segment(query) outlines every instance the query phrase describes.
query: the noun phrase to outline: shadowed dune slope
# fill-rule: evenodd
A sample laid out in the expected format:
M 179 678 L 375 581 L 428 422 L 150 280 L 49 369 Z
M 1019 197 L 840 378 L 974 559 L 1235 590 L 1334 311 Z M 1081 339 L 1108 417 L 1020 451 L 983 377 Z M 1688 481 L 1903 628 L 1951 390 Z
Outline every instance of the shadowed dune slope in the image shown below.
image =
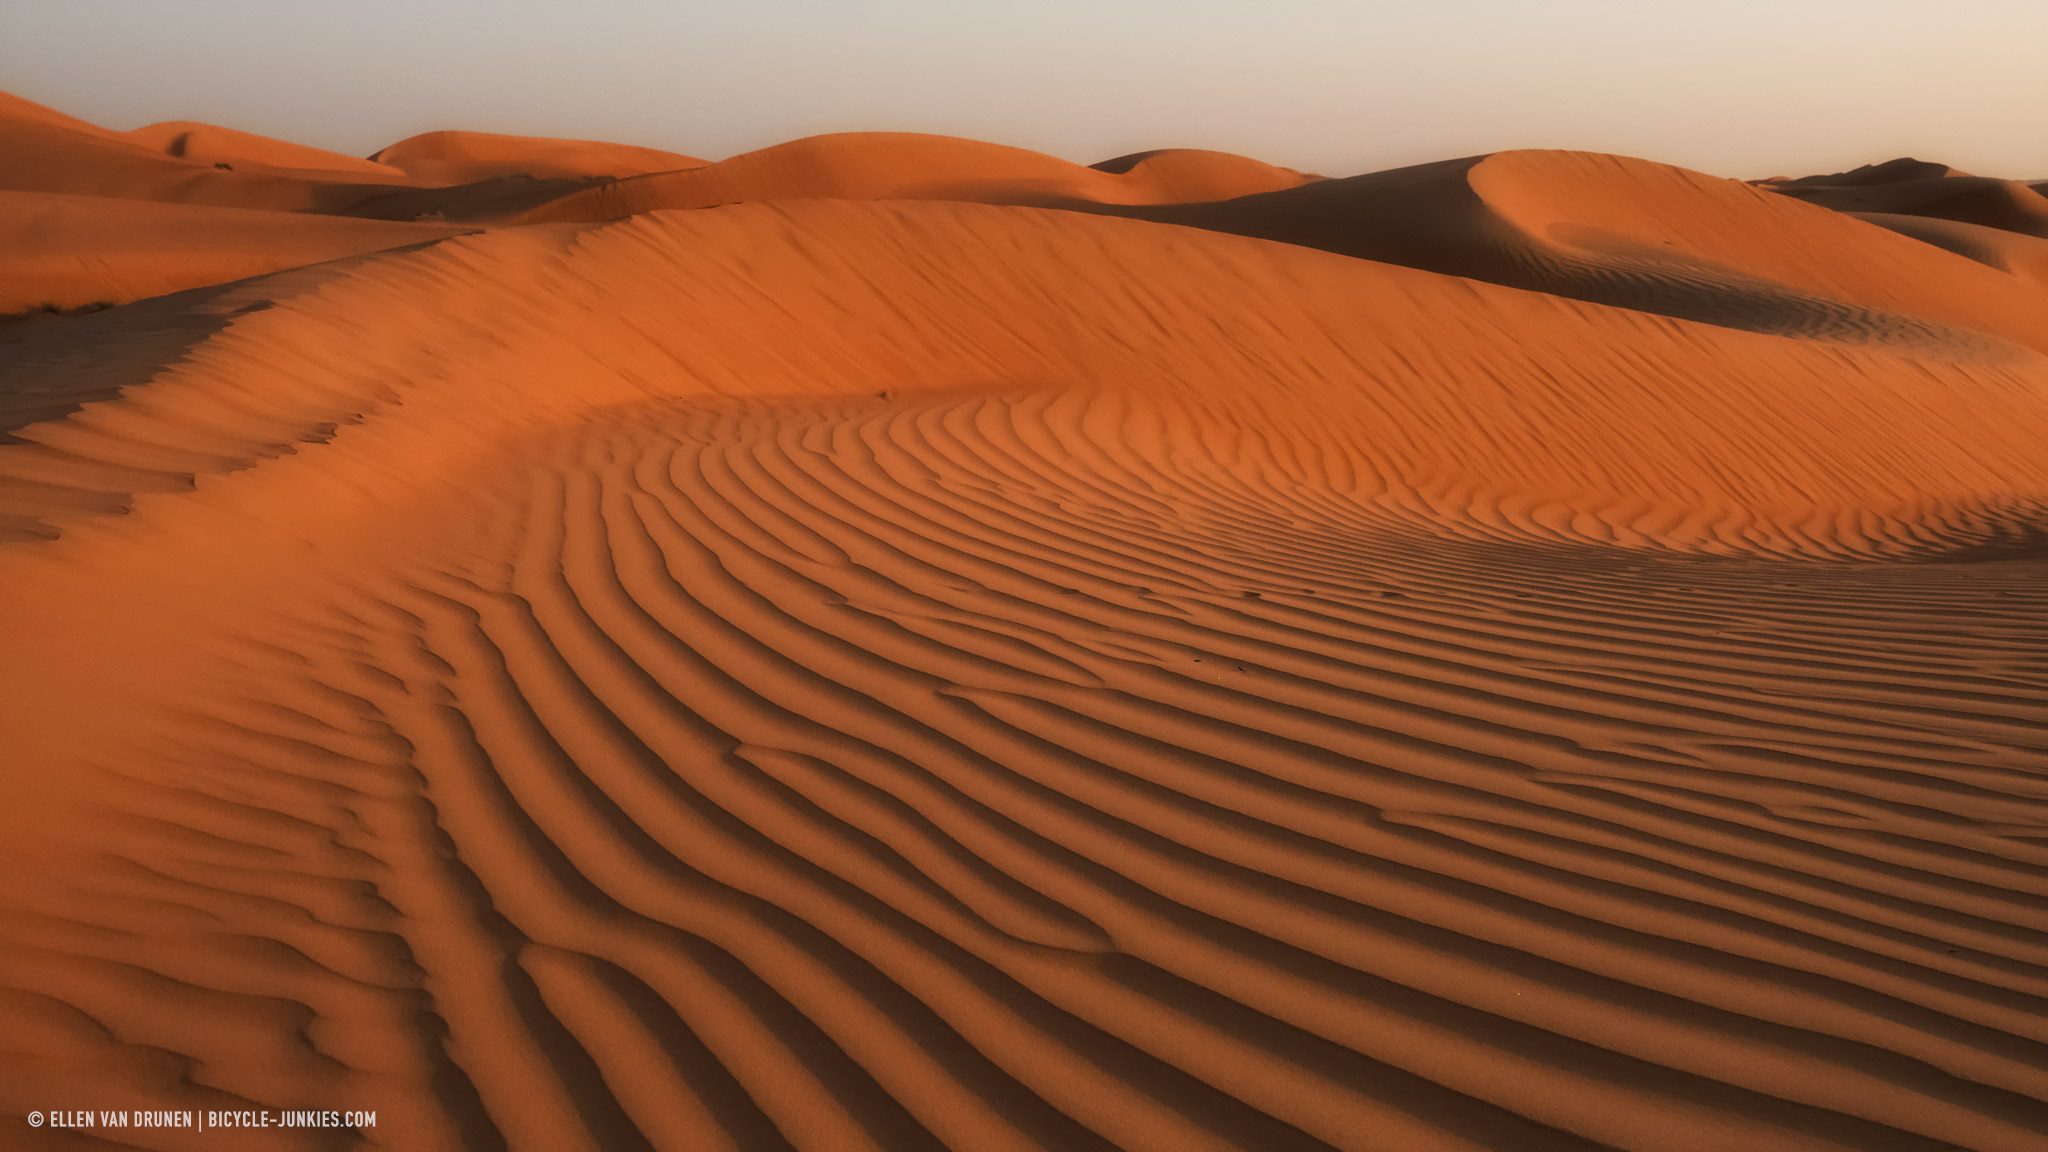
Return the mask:
M 1046 205 L 1074 202 L 1124 204 L 1219 199 L 1298 185 L 1312 178 L 1293 171 L 1222 153 L 1170 150 L 1138 155 L 1092 169 L 1029 150 L 949 137 L 901 133 L 847 133 L 801 139 L 686 171 L 648 175 L 578 192 L 536 209 L 523 219 L 539 222 L 597 221 L 662 209 L 698 208 L 731 203 L 795 199 L 924 199 Z
M 1600 158 L 1536 155 L 1298 188 L 1336 235 L 1375 233 L 1362 186 L 1440 245 L 1463 220 L 1502 281 L 1179 225 L 1044 208 L 840 196 L 499 229 L 0 332 L 0 397 L 24 397 L 0 454 L 0 860 L 0 1125 L 57 1100 L 171 1108 L 377 1108 L 374 1130 L 264 1132 L 265 1147 L 532 1150 L 1498 1150 L 2035 1152 L 2048 1138 L 2048 455 L 2048 365 L 2018 279 L 1877 227 L 1745 186 Z M 712 179 L 842 194 L 873 141 L 833 160 L 814 145 Z M 1121 177 L 1005 153 L 1020 187 Z M 99 1146 L 181 1149 L 181 1134 L 99 1131 Z
M 1865 167 L 1845 174 L 1769 182 L 1765 186 L 1782 194 L 1845 212 L 1915 215 L 2004 230 L 2048 240 L 2048 195 L 2022 181 L 1975 176 L 1937 165 L 1907 160 Z
M 1840 211 L 2004 271 L 2036 288 L 2048 286 L 2048 198 L 2041 187 L 2015 181 L 1972 176 L 1946 167 L 1910 160 L 1897 160 L 1836 175 L 1764 182 L 1773 191 Z
M 1924 161 L 1911 157 L 1900 157 L 1887 161 L 1865 165 L 1846 172 L 1798 178 L 1780 178 L 1759 182 L 1784 187 L 1854 187 L 1961 178 L 1972 178 L 1970 174 L 1937 162 Z
M 2048 289 L 2048 239 L 1983 225 L 1925 216 L 1869 212 L 1855 214 L 1858 218 L 2006 272 L 2036 289 Z
M 706 162 L 681 154 L 622 144 L 519 136 L 467 131 L 436 131 L 410 137 L 376 153 L 370 160 L 405 171 L 420 179 L 443 184 L 469 183 L 509 176 L 541 178 L 578 177 L 622 177 L 702 166 Z
M 1848 342 L 1965 339 L 1968 328 L 2043 349 L 2048 343 L 2040 318 L 2048 300 L 1946 254 L 1748 185 L 1637 159 L 1571 152 L 1511 152 L 1336 180 L 1220 203 L 1124 209 L 1123 214 L 1270 239 L 1708 323 Z

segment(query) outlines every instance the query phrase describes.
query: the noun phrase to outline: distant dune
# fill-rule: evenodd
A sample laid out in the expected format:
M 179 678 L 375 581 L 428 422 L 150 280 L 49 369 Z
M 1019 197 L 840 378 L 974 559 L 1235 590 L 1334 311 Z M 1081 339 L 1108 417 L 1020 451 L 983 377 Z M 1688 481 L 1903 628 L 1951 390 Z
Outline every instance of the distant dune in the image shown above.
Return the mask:
M 1774 191 L 1832 208 L 2002 270 L 2037 287 L 2048 286 L 2048 197 L 2042 185 L 1972 176 L 1947 167 L 1909 159 L 1900 159 L 1840 174 L 1767 182 Z
M 408 183 L 408 173 L 390 165 L 207 124 L 185 121 L 157 123 L 126 133 L 126 137 L 186 161 L 230 168 L 255 166 L 296 171 L 332 181 L 353 178 L 391 183 Z
M 602 220 L 668 208 L 702 208 L 731 203 L 814 198 L 874 200 L 895 199 L 950 200 L 1043 206 L 1076 203 L 1124 204 L 1216 200 L 1299 185 L 1310 179 L 1302 174 L 1227 154 L 1176 150 L 1152 153 L 1092 168 L 1021 149 L 947 137 L 894 133 L 850 133 L 799 140 L 685 171 L 660 173 L 593 187 L 543 205 L 521 218 L 526 222 Z
M 713 163 L 622 146 L 440 132 L 355 163 L 202 125 L 112 133 L 28 104 L 0 108 L 0 311 L 115 304 L 0 323 L 0 855 L 0 1126 L 53 1107 L 376 1109 L 371 1129 L 252 1133 L 247 1147 L 442 1149 L 2037 1149 L 2048 1140 L 2048 300 L 2026 233 L 1901 198 L 1866 213 L 1797 180 L 1756 186 L 1618 156 L 1522 151 L 1331 180 L 1220 153 L 1163 149 L 1087 166 L 995 144 L 893 133 L 814 137 Z M 225 1146 L 135 1132 L 45 1133 L 44 1148 Z M 1916 163 L 1828 187 L 1974 179 Z
M 2048 196 L 2023 181 L 1972 176 L 1946 167 L 1908 159 L 1871 166 L 1835 176 L 1822 176 L 1773 182 L 1768 186 L 1781 193 L 1845 211 L 1919 215 L 2011 231 L 2040 238 L 2048 238 Z
M 702 166 L 705 161 L 669 152 L 626 145 L 584 141 L 557 140 L 461 131 L 439 131 L 414 136 L 377 152 L 371 160 L 437 183 L 466 183 L 506 176 L 555 177 L 620 177 Z
M 1520 152 L 1420 166 L 1211 204 L 1171 205 L 1142 211 L 1146 218 L 1265 238 L 1616 306 L 1762 331 L 1800 332 L 1859 342 L 1931 338 L 1933 326 L 1990 332 L 2048 351 L 2048 331 L 2039 323 L 2045 299 L 2002 278 L 1959 266 L 1941 254 L 1741 183 L 1629 158 L 1560 152 Z
M 293 213 L 51 194 L 0 192 L 0 316 L 45 308 L 63 310 L 98 304 L 118 304 L 338 258 L 442 239 L 461 230 L 454 227 Z

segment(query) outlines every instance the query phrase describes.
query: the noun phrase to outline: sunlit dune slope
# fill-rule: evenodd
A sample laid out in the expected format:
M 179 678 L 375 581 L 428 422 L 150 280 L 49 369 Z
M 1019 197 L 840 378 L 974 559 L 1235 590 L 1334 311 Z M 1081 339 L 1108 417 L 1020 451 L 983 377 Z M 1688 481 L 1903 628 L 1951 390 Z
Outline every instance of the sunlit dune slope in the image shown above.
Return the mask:
M 1202 427 L 1246 429 L 1210 450 L 1239 467 L 1432 520 L 1682 547 L 1883 548 L 1860 526 L 1890 520 L 1912 531 L 1970 531 L 1922 516 L 1931 507 L 1990 514 L 2040 499 L 2041 356 L 2009 345 L 1886 349 L 1790 340 L 1645 315 L 1224 236 L 1058 213 L 795 202 L 786 207 L 656 216 L 594 231 L 555 230 L 472 239 L 346 277 L 315 297 L 328 302 L 396 277 L 392 303 L 325 307 L 306 339 L 271 337 L 275 355 L 308 356 L 292 388 L 271 390 L 261 403 L 285 427 L 323 424 L 420 375 L 418 357 L 440 360 L 471 340 L 515 350 L 514 367 L 482 376 L 465 367 L 453 388 L 488 381 L 490 418 L 518 424 L 525 402 L 551 414 L 648 393 L 846 394 L 929 386 L 1099 387 L 1210 413 Z M 117 407 L 52 435 L 91 453 L 97 419 L 120 420 Z M 597 363 L 593 372 L 555 373 L 547 356 Z M 246 321 L 263 329 L 291 323 L 296 307 Z M 222 356 L 251 338 L 238 328 L 214 343 Z M 1547 524 L 1536 508 L 1571 507 L 1564 523 Z M 1917 431 L 1906 455 L 1892 440 L 1906 427 Z M 324 361 L 300 348 L 350 350 Z M 469 412 L 464 391 L 442 398 Z M 271 450 L 259 436 L 239 450 Z
M 337 211 L 363 198 L 368 188 L 361 173 L 351 172 L 332 176 L 259 166 L 246 170 L 216 167 L 216 161 L 171 155 L 156 143 L 95 127 L 12 96 L 0 96 L 0 190 L 42 192 L 294 211 Z
M 1311 179 L 1299 173 L 1222 153 L 1169 150 L 1090 168 L 1029 150 L 949 137 L 900 133 L 849 133 L 801 139 L 686 171 L 655 174 L 590 188 L 540 207 L 523 218 L 531 222 L 594 221 L 662 209 L 705 207 L 728 203 L 811 198 L 854 199 L 930 199 L 1041 205 L 1074 202 L 1124 204 L 1217 199 L 1297 185 Z
M 259 167 L 291 170 L 329 180 L 357 179 L 390 184 L 410 184 L 409 174 L 398 168 L 373 161 L 209 124 L 187 121 L 167 121 L 126 132 L 125 137 L 189 162 L 234 168 Z
M 623 144 L 517 136 L 467 131 L 436 131 L 409 137 L 374 154 L 372 161 L 399 169 L 421 179 L 442 184 L 468 183 L 510 176 L 542 178 L 577 177 L 623 177 L 702 166 L 704 161 L 679 154 Z
M 1234 154 L 1200 149 L 1168 148 L 1134 153 L 1092 165 L 1095 169 L 1128 177 L 1126 183 L 1143 187 L 1146 198 L 1164 202 L 1194 202 L 1225 199 L 1294 186 L 1320 178 Z
M 362 253 L 427 242 L 458 233 L 447 226 L 39 193 L 0 192 L 0 316 L 43 308 L 73 309 L 89 305 L 116 304 Z
M 576 167 L 579 155 L 600 166 L 607 147 L 567 141 L 510 139 L 508 145 L 530 149 L 531 160 L 492 161 L 449 160 L 445 170 L 425 159 L 422 176 L 373 161 L 355 161 L 318 150 L 210 126 L 170 123 L 121 134 L 0 93 L 0 190 L 92 196 L 114 199 L 406 220 L 429 218 L 487 222 L 509 217 L 590 184 L 595 177 L 557 174 Z M 668 157 L 663 153 L 616 147 L 616 154 Z M 471 134 L 441 134 L 462 141 Z M 415 138 L 430 150 L 431 137 Z

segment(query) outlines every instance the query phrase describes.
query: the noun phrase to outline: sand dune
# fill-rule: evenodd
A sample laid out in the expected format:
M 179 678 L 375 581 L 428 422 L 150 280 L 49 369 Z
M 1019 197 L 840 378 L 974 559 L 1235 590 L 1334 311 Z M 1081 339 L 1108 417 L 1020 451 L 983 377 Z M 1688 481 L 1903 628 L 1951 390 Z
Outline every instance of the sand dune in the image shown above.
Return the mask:
M 1904 159 L 1843 174 L 1773 182 L 1766 186 L 1783 194 L 1844 211 L 1915 215 L 2005 230 L 2048 239 L 2048 195 L 2022 181 L 1973 176 L 1942 166 Z
M 296 171 L 332 180 L 358 179 L 394 184 L 410 183 L 408 173 L 391 165 L 208 124 L 186 121 L 168 121 L 127 132 L 127 137 L 184 160 L 239 169 L 253 166 Z
M 2048 288 L 2048 239 L 1978 224 L 1925 216 L 1868 212 L 1854 213 L 1858 218 L 1979 262 L 2008 273 L 2036 288 Z
M 2038 288 L 1977 260 L 1774 192 L 1633 160 L 1536 152 L 1322 183 L 1236 158 L 1166 151 L 1083 168 L 1030 153 L 927 137 L 812 140 L 702 168 L 588 185 L 511 225 L 0 330 L 0 789 L 0 1124 L 45 1107 L 377 1108 L 374 1130 L 264 1133 L 249 1147 L 444 1149 L 2036 1149 L 2048 1138 L 2048 631 L 2048 360 Z M 61 1147 L 218 1148 L 221 1137 L 103 1132 Z
M 338 211 L 366 195 L 361 172 L 312 174 L 260 164 L 238 171 L 230 161 L 172 154 L 147 129 L 138 137 L 105 130 L 20 99 L 0 94 L 0 153 L 8 162 L 0 168 L 0 190 L 69 194 L 288 211 Z
M 1722 325 L 1851 342 L 1957 339 L 1955 329 L 1970 329 L 2044 349 L 2048 337 L 2039 320 L 2046 301 L 2000 278 L 1847 217 L 1816 210 L 1741 183 L 1630 158 L 1561 152 L 1519 152 L 1419 166 L 1210 204 L 1169 205 L 1124 211 L 1145 218 L 1265 238 L 1580 299 Z
M 544 177 L 622 177 L 702 166 L 704 161 L 675 153 L 621 144 L 515 136 L 465 131 L 437 131 L 407 138 L 376 153 L 372 161 L 401 169 L 414 176 L 442 184 L 470 183 L 509 176 Z
M 1311 179 L 1303 174 L 1224 153 L 1172 150 L 1136 155 L 1089 168 L 1029 150 L 940 136 L 897 133 L 850 133 L 806 138 L 686 171 L 660 173 L 589 188 L 544 205 L 523 217 L 526 222 L 597 221 L 657 210 L 788 199 L 926 199 L 1026 205 L 1158 203 L 1217 200 L 1299 185 Z
M 687 160 L 670 154 L 579 142 L 480 137 L 469 133 L 429 134 L 395 147 L 419 172 L 394 164 L 356 160 L 232 130 L 175 122 L 119 134 L 20 99 L 0 94 L 0 186 L 0 190 L 397 220 L 431 219 L 488 222 L 513 216 L 595 182 L 597 178 L 573 173 L 579 163 L 604 168 L 607 155 L 623 156 L 620 165 L 628 170 L 635 155 Z M 491 159 L 492 141 L 506 148 L 520 143 L 533 149 L 534 160 Z
M 1836 175 L 1763 182 L 1773 191 L 1835 209 L 2009 273 L 2035 287 L 2048 286 L 2048 196 L 2039 185 L 1973 176 L 1944 166 L 1907 159 L 1878 164 Z
M 1193 202 L 1229 199 L 1298 185 L 1320 178 L 1234 154 L 1198 149 L 1156 149 L 1123 156 L 1091 165 L 1095 169 L 1133 178 L 1125 182 L 1149 187 L 1148 198 L 1162 202 Z
M 0 192 L 0 316 L 40 309 L 75 309 L 83 306 L 123 303 L 357 254 L 434 241 L 460 231 L 446 226 L 49 194 Z

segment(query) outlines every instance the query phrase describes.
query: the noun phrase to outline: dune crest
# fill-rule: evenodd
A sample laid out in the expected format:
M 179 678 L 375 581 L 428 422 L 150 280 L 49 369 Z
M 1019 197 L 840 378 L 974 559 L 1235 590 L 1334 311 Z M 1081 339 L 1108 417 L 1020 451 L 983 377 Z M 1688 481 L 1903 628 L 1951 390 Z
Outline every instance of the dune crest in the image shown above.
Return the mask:
M 1781 194 L 1847 212 L 1915 215 L 2004 230 L 2039 238 L 2048 238 L 2048 195 L 2022 181 L 1975 176 L 1942 166 L 1907 159 L 1863 168 L 1843 174 L 1767 182 L 1766 186 Z
M 510 176 L 541 178 L 580 177 L 626 177 L 701 166 L 706 162 L 681 154 L 623 144 L 516 136 L 468 131 L 437 131 L 412 136 L 375 153 L 371 161 L 400 169 L 416 177 L 446 184 L 468 183 Z
M 1130 204 L 1222 199 L 1305 183 L 1309 176 L 1228 154 L 1170 150 L 1128 158 L 1129 165 L 1089 168 L 1029 150 L 949 137 L 903 133 L 847 133 L 797 140 L 686 171 L 655 174 L 580 191 L 536 209 L 523 218 L 526 222 L 595 221 L 658 210 L 789 199 L 928 199 L 1028 205 L 1075 203 Z
M 352 177 L 394 184 L 409 182 L 408 174 L 399 168 L 351 156 L 209 124 L 187 121 L 167 121 L 146 126 L 124 134 L 129 138 L 186 161 L 230 168 L 253 166 L 300 171 L 326 179 L 342 180 Z
M 1213 426 L 1199 438 L 1236 467 L 1463 531 L 1557 534 L 1526 511 L 1556 501 L 1595 539 L 1673 548 L 1888 551 L 1900 542 L 1888 532 L 1951 531 L 1972 547 L 2006 514 L 2024 522 L 2048 488 L 2033 446 L 2043 416 L 2040 354 L 1995 344 L 1960 358 L 1813 343 L 1665 319 L 1232 238 L 1039 210 L 812 201 L 638 217 L 600 228 L 495 233 L 421 255 L 424 265 L 476 270 L 442 290 L 431 276 L 387 299 L 431 324 L 363 326 L 337 312 L 329 339 L 279 338 L 258 359 L 268 372 L 290 346 L 328 347 L 344 333 L 354 351 L 330 367 L 307 361 L 264 403 L 282 420 L 299 393 L 321 395 L 314 424 L 360 415 L 367 380 L 378 396 L 419 375 L 414 359 L 461 337 L 603 365 L 641 382 L 602 403 L 648 394 L 861 394 L 933 383 L 1119 385 L 1157 407 L 1193 403 L 1173 381 L 1198 377 Z M 519 395 L 555 412 L 587 401 L 546 373 L 491 376 L 497 418 L 517 421 Z M 1192 341 L 1190 333 L 1221 332 L 1233 307 L 1261 318 L 1259 343 Z M 414 265 L 371 265 L 321 290 L 323 301 Z M 1883 428 L 1912 425 L 1927 433 L 1904 457 L 1884 444 Z M 860 345 L 803 335 L 824 320 L 864 337 Z M 913 257 L 879 286 L 868 283 L 907 245 Z M 250 319 L 257 328 L 285 323 L 297 306 Z M 676 302 L 702 298 L 713 311 L 675 312 Z M 1130 281 L 1149 283 L 1148 297 L 1125 298 Z M 1896 525 L 1875 536 L 1853 526 L 1871 521 Z M 525 330 L 506 327 L 506 315 L 530 315 Z M 1261 305 L 1262 292 L 1279 292 L 1285 308 Z M 977 303 L 964 315 L 948 303 L 955 295 Z M 1030 261 L 999 258 L 1010 247 L 1034 254 Z M 1673 460 L 1719 463 L 1682 471 Z M 763 316 L 750 300 L 779 302 Z M 1213 281 L 1240 286 L 1218 298 Z
M 78 196 L 0 191 L 0 315 L 118 304 L 236 280 L 338 258 L 433 241 L 462 231 L 449 226 Z
M 1953 343 L 1970 329 L 2038 349 L 2048 345 L 2038 318 L 2047 300 L 1932 249 L 1744 184 L 1647 161 L 1585 153 L 1518 152 L 1418 166 L 1222 202 L 1123 210 L 1144 218 L 1254 236 L 1601 303 L 1732 327 L 1857 343 L 1928 339 Z
M 1869 166 L 1841 174 L 1764 182 L 1772 191 L 1839 211 L 2009 273 L 2035 288 L 2048 286 L 2048 195 L 2039 184 L 1974 176 L 1943 166 L 1907 159 Z

